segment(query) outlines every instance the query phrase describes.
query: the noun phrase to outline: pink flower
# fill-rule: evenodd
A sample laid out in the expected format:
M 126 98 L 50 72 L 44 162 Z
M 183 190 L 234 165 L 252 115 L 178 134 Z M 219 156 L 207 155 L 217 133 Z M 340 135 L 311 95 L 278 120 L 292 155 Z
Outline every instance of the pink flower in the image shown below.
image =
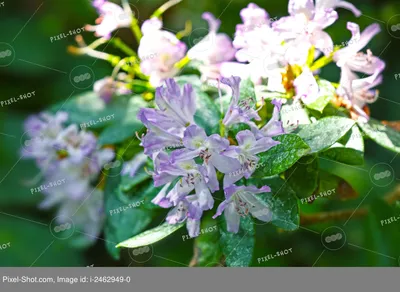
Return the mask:
M 211 13 L 205 12 L 202 17 L 208 22 L 210 33 L 188 51 L 188 57 L 193 60 L 197 60 L 203 63 L 199 67 L 204 79 L 210 78 L 215 79 L 220 78 L 219 70 L 221 63 L 233 59 L 236 51 L 232 46 L 232 42 L 228 35 L 221 33 L 217 33 L 220 26 L 220 20 L 216 19 Z
M 92 4 L 97 10 L 100 16 L 96 21 L 97 25 L 93 26 L 88 24 L 85 28 L 89 31 L 94 31 L 96 36 L 105 38 L 109 39 L 113 31 L 119 28 L 125 27 L 129 27 L 132 22 L 132 12 L 129 7 L 129 5 L 123 8 L 115 3 L 109 2 L 106 0 L 94 0 Z
M 142 26 L 143 37 L 142 38 L 138 50 L 138 54 L 141 61 L 140 67 L 143 73 L 150 76 L 150 83 L 156 87 L 162 84 L 162 81 L 168 78 L 174 77 L 180 70 L 174 66 L 185 56 L 186 50 L 186 46 L 184 43 L 177 39 L 175 35 L 167 31 L 161 29 L 162 27 L 162 22 L 155 17 L 144 22 Z

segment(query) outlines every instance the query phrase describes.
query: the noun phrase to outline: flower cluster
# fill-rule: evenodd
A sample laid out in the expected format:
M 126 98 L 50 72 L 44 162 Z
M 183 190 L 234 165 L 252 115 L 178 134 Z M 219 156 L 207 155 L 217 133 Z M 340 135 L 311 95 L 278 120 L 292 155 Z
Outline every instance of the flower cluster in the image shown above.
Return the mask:
M 60 186 L 45 189 L 43 193 L 47 197 L 41 202 L 40 207 L 46 209 L 58 206 L 58 213 L 57 218 L 61 223 L 68 218 L 72 219 L 76 228 L 78 228 L 92 240 L 101 232 L 104 218 L 103 201 L 103 192 L 92 185 L 98 178 L 103 166 L 114 158 L 114 152 L 110 149 L 97 149 L 96 138 L 93 133 L 79 130 L 77 125 L 64 126 L 68 119 L 68 113 L 58 112 L 54 115 L 43 113 L 29 118 L 25 123 L 25 127 L 27 139 L 22 150 L 22 157 L 36 160 L 45 185 L 49 182 L 61 180 L 66 182 Z
M 268 13 L 263 9 L 254 4 L 250 4 L 240 12 L 244 23 L 237 26 L 233 45 L 237 49 L 236 58 L 240 63 L 228 62 L 222 65 L 221 71 L 223 76 L 239 75 L 243 78 L 251 77 L 256 84 L 261 84 L 267 77 L 269 90 L 293 94 L 295 99 L 300 99 L 305 104 L 310 104 L 318 98 L 319 90 L 315 75 L 319 72 L 317 68 L 309 67 L 323 53 L 326 59 L 332 58 L 341 69 L 340 83 L 337 89 L 337 94 L 340 101 L 339 105 L 346 107 L 352 112 L 353 117 L 368 120 L 368 116 L 364 110 L 364 106 L 375 101 L 377 97 L 377 91 L 371 90 L 382 82 L 382 72 L 385 66 L 384 62 L 372 54 L 368 49 L 366 54 L 361 51 L 380 30 L 378 24 L 372 24 L 361 33 L 358 24 L 349 22 L 347 26 L 353 36 L 344 48 L 335 48 L 332 38 L 323 30 L 338 20 L 338 15 L 335 9 L 340 7 L 350 10 L 357 16 L 361 15 L 360 11 L 351 4 L 345 1 L 309 0 L 290 0 L 288 6 L 289 16 L 271 22 Z M 358 77 L 357 72 L 362 73 L 362 78 Z
M 256 84 L 266 84 L 269 91 L 284 93 L 308 105 L 316 101 L 321 91 L 316 78 L 320 68 L 333 60 L 341 70 L 340 82 L 336 89 L 336 98 L 335 103 L 339 106 L 347 108 L 354 119 L 368 120 L 368 109 L 366 105 L 377 100 L 378 93 L 374 88 L 382 82 L 382 74 L 385 64 L 368 49 L 365 53 L 361 51 L 380 30 L 378 24 L 372 24 L 361 33 L 358 24 L 349 22 L 347 26 L 352 35 L 351 39 L 340 46 L 335 46 L 331 36 L 323 30 L 338 21 L 338 14 L 335 9 L 342 8 L 349 10 L 357 17 L 361 15 L 360 11 L 350 3 L 342 0 L 289 0 L 288 8 L 289 16 L 272 19 L 265 10 L 252 3 L 241 11 L 242 23 L 237 25 L 233 42 L 226 34 L 217 33 L 221 22 L 208 12 L 202 15 L 209 25 L 209 33 L 199 41 L 192 36 L 195 45 L 187 51 L 186 45 L 173 34 L 162 29 L 162 21 L 155 16 L 144 22 L 141 29 L 143 36 L 140 40 L 138 52 L 141 71 L 149 77 L 149 83 L 154 87 L 159 86 L 165 80 L 179 74 L 181 61 L 195 61 L 204 81 L 224 77 L 239 76 L 243 79 L 250 78 Z M 94 29 L 99 36 L 107 37 L 117 28 L 129 26 L 133 20 L 129 6 L 123 0 L 123 8 L 105 0 L 96 0 L 92 3 L 100 13 L 99 25 Z M 148 54 L 157 57 L 147 58 Z M 130 17 L 121 17 L 121 15 L 131 15 Z M 357 73 L 364 74 L 360 78 Z M 314 62 L 321 65 L 313 66 Z M 231 61 L 234 57 L 238 61 Z
M 259 159 L 258 155 L 280 143 L 271 138 L 284 132 L 279 117 L 280 103 L 276 101 L 273 118 L 260 129 L 253 120 L 261 120 L 257 112 L 246 99 L 240 100 L 240 78 L 236 77 L 227 78 L 220 81 L 231 88 L 232 96 L 231 102 L 222 122 L 227 129 L 236 124 L 243 123 L 248 124 L 251 130 L 243 130 L 237 133 L 235 141 L 232 137 L 225 137 L 218 134 L 207 135 L 204 129 L 195 123 L 196 103 L 196 95 L 191 85 L 187 84 L 181 89 L 173 79 L 166 80 L 166 86 L 157 88 L 156 99 L 157 109 L 141 109 L 138 116 L 149 131 L 142 137 L 141 144 L 144 148 L 144 153 L 154 161 L 154 167 L 153 178 L 155 187 L 163 187 L 152 202 L 164 208 L 173 207 L 166 219 L 170 224 L 183 223 L 186 219 L 189 235 L 193 237 L 199 234 L 201 217 L 204 211 L 211 210 L 214 206 L 213 194 L 221 189 L 217 172 L 224 174 L 222 187 L 225 193 L 226 200 L 221 203 L 215 216 L 219 216 L 224 212 L 229 232 L 238 232 L 240 217 L 250 214 L 263 221 L 268 222 L 272 216 L 265 204 L 257 198 L 254 194 L 269 192 L 270 188 L 266 186 L 258 189 L 254 186 L 237 186 L 236 183 L 243 178 L 249 179 L 255 170 Z M 168 149 L 170 145 L 184 145 L 180 148 L 169 152 L 162 149 Z

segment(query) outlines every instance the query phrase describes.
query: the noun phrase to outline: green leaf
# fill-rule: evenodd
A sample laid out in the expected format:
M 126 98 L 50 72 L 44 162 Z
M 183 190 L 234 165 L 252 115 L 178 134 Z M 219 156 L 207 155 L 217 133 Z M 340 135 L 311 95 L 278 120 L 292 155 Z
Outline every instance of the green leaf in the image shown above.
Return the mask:
M 152 229 L 146 231 L 129 239 L 118 244 L 116 247 L 134 248 L 149 245 L 157 242 L 163 239 L 176 231 L 185 225 L 185 223 L 178 224 L 174 225 L 171 225 L 166 222 L 161 225 Z
M 194 256 L 192 260 L 195 264 L 195 266 L 201 267 L 214 265 L 220 262 L 222 255 L 222 250 L 219 244 L 220 233 L 219 228 L 216 224 L 217 221 L 211 218 L 211 214 L 208 216 L 202 218 L 200 234 L 195 240 L 194 246 L 195 252 Z
M 108 127 L 99 135 L 98 140 L 98 145 L 103 146 L 109 144 L 115 144 L 120 143 L 127 139 L 127 138 L 138 139 L 135 137 L 135 133 L 139 131 L 143 128 L 143 124 L 139 122 L 131 122 L 133 123 L 129 123 L 120 125 L 113 125 L 109 127 Z
M 252 220 L 250 216 L 245 217 L 241 219 L 239 231 L 237 234 L 226 231 L 226 222 L 224 217 L 220 215 L 220 233 L 221 235 L 220 240 L 220 244 L 222 251 L 225 256 L 225 262 L 228 267 L 247 267 L 251 264 L 252 260 L 255 243 L 255 232 Z
M 105 104 L 95 92 L 87 92 L 73 97 L 63 104 L 59 104 L 52 107 L 52 111 L 57 111 L 61 110 L 67 112 L 69 115 L 68 123 L 72 124 L 76 124 L 83 129 L 97 129 L 106 128 L 100 135 L 98 142 L 100 146 L 108 144 L 114 144 L 122 142 L 128 138 L 135 137 L 135 132 L 143 128 L 142 124 L 136 117 L 139 109 L 149 105 L 139 96 L 119 96 L 109 104 Z
M 252 177 L 263 177 L 272 176 L 281 173 L 289 168 L 297 161 L 302 157 L 310 152 L 310 149 L 306 143 L 298 136 L 294 134 L 288 134 L 275 137 L 273 139 L 281 143 L 275 146 L 269 150 L 259 155 L 260 159 L 258 165 L 258 167 L 254 173 Z
M 397 266 L 397 255 L 395 259 L 387 257 L 399 254 L 398 253 L 400 240 L 398 236 L 393 236 L 393 234 L 398 234 L 399 230 L 398 222 L 394 221 L 399 219 L 399 212 L 394 207 L 390 206 L 382 200 L 378 199 L 374 199 L 370 205 L 370 209 L 366 221 L 366 227 L 369 232 L 365 232 L 365 243 L 359 244 L 373 251 L 378 251 L 381 255 L 370 253 L 365 254 L 368 261 L 368 265 L 373 266 Z M 388 256 L 381 256 L 386 255 Z
M 105 190 L 105 202 L 106 222 L 105 229 L 106 245 L 107 249 L 115 259 L 119 259 L 120 256 L 119 251 L 115 246 L 117 243 L 137 234 L 144 230 L 151 222 L 154 216 L 153 212 L 137 207 L 139 199 L 135 196 L 123 201 L 119 199 L 118 193 L 121 181 L 121 176 L 120 174 L 122 165 L 120 167 L 111 169 L 107 179 Z
M 247 100 L 252 101 L 254 102 L 250 105 L 255 106 L 256 104 L 256 95 L 254 85 L 250 78 L 249 79 L 243 80 L 241 81 L 240 88 L 240 95 L 239 100 Z
M 333 145 L 327 150 L 321 153 L 321 156 L 332 160 L 351 165 L 364 165 L 364 141 L 361 133 L 357 125 L 355 125 L 350 132 L 349 132 L 338 142 Z
M 130 98 L 126 105 L 122 105 L 125 111 L 120 115 L 112 125 L 106 128 L 100 135 L 98 141 L 99 145 L 113 144 L 120 143 L 129 138 L 131 139 L 138 140 L 135 136 L 135 132 L 140 131 L 144 127 L 140 120 L 137 119 L 137 115 L 140 109 L 148 106 L 143 100 L 140 96 L 135 96 Z
M 271 223 L 276 226 L 285 230 L 290 231 L 298 229 L 300 221 L 298 203 L 295 192 L 293 190 L 284 180 L 278 177 L 274 177 L 261 179 L 253 178 L 248 180 L 248 185 L 254 185 L 260 188 L 263 186 L 269 186 L 271 189 L 271 193 L 267 193 L 258 195 L 256 196 L 267 205 L 271 211 L 273 216 Z
M 219 132 L 220 112 L 218 108 L 208 95 L 198 89 L 195 88 L 197 95 L 197 101 L 196 99 L 197 107 L 197 111 L 194 117 L 196 124 L 205 129 L 206 133 L 209 135 Z
M 327 106 L 334 96 L 336 90 L 335 89 L 331 82 L 322 79 L 318 81 L 319 89 L 319 95 L 320 95 L 317 100 L 310 104 L 307 104 L 306 107 L 310 109 L 315 110 L 321 113 L 322 113 L 326 106 Z
M 52 217 L 48 217 L 48 222 L 44 221 L 42 216 L 38 217 L 34 217 L 28 214 L 29 213 L 34 213 L 34 208 L 29 212 L 25 209 L 15 209 L 9 210 L 5 209 L 5 213 L 13 215 L 9 216 L 4 213 L 0 213 L 0 246 L 4 246 L 0 250 L 1 258 L 0 267 L 71 267 L 85 266 L 85 258 L 84 251 L 71 248 L 71 238 L 64 240 L 60 240 L 53 236 L 49 229 L 52 226 L 44 226 L 50 223 Z M 43 225 L 33 222 L 42 222 Z M 9 244 L 9 248 L 3 248 Z M 29 248 L 26 247 L 29 242 Z
M 315 191 L 318 186 L 319 165 L 317 155 L 312 155 L 303 157 L 290 168 L 286 171 L 285 176 L 290 187 L 295 191 L 296 195 L 300 198 L 304 198 L 309 196 Z
M 327 149 L 344 136 L 353 126 L 355 122 L 351 119 L 339 117 L 326 117 L 312 124 L 299 126 L 297 133 L 310 147 L 313 154 Z
M 358 122 L 358 124 L 363 131 L 367 136 L 373 140 L 378 144 L 387 149 L 395 152 L 400 153 L 400 133 L 390 127 L 386 126 L 382 124 L 377 120 L 370 118 L 369 122 L 367 123 Z

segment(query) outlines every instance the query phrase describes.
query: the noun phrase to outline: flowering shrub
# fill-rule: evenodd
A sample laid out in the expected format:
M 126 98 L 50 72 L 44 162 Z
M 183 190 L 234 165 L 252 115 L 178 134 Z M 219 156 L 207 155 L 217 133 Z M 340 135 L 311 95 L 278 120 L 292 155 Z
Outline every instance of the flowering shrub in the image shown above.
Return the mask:
M 114 68 L 111 75 L 95 82 L 93 91 L 67 100 L 59 112 L 55 107 L 26 121 L 27 137 L 23 151 L 24 157 L 35 159 L 45 182 L 64 180 L 63 186 L 46 189 L 42 209 L 57 206 L 61 225 L 66 218 L 72 218 L 86 245 L 91 243 L 104 231 L 108 252 L 118 259 L 120 247 L 133 248 L 150 245 L 161 240 L 185 225 L 189 236 L 197 238 L 194 244 L 201 250 L 200 264 L 208 257 L 223 258 L 228 266 L 246 266 L 251 263 L 256 225 L 269 223 L 285 231 L 295 231 L 300 225 L 300 205 L 321 193 L 335 194 L 341 178 L 320 169 L 319 159 L 327 159 L 349 165 L 364 164 L 364 138 L 368 137 L 384 147 L 400 153 L 399 133 L 370 117 L 369 105 L 378 99 L 378 91 L 374 88 L 381 83 L 385 63 L 368 49 L 363 51 L 371 40 L 381 29 L 374 23 L 362 31 L 356 23 L 350 22 L 346 25 L 352 38 L 337 46 L 325 29 L 338 19 L 337 8 L 349 9 L 356 17 L 361 12 L 348 1 L 289 0 L 289 16 L 271 20 L 266 10 L 251 3 L 240 12 L 242 23 L 237 25 L 234 40 L 219 32 L 220 22 L 209 12 L 202 14 L 209 27 L 209 33 L 189 49 L 182 39 L 191 33 L 186 29 L 176 35 L 163 29 L 162 14 L 180 1 L 168 1 L 139 27 L 138 21 L 128 2 L 123 0 L 121 6 L 106 0 L 93 0 L 93 7 L 100 13 L 96 25 L 85 28 L 99 38 L 88 46 L 81 35 L 76 38 L 78 46 L 68 48 L 71 53 L 90 56 L 110 62 Z M 137 53 L 112 34 L 114 30 L 130 28 L 138 42 Z M 339 84 L 319 77 L 322 68 L 333 62 L 341 69 Z M 221 236 L 202 245 L 201 228 L 210 226 L 214 222 Z M 101 51 L 97 48 L 107 43 L 113 45 L 128 57 L 122 57 Z M 164 216 L 165 222 L 157 226 L 158 216 Z M 230 255 L 239 245 L 241 252 Z M 76 125 L 92 125 L 81 130 Z M 130 206 L 127 212 L 121 205 Z

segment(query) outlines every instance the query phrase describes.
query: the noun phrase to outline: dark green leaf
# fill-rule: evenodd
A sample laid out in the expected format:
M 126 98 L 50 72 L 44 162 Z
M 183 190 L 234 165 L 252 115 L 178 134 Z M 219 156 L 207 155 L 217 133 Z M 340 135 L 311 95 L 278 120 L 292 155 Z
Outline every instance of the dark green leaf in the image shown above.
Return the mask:
M 400 153 L 400 133 L 393 129 L 380 123 L 380 122 L 376 120 L 371 118 L 368 123 L 364 123 L 360 122 L 358 124 L 366 135 L 373 140 L 378 144 L 387 149 L 391 150 L 395 152 Z
M 355 122 L 351 119 L 339 117 L 328 117 L 320 120 L 315 123 L 307 125 L 301 125 L 297 132 L 300 137 L 310 146 L 312 153 L 316 153 L 325 150 L 331 146 L 336 142 L 342 138 L 353 126 Z
M 298 204 L 295 192 L 291 188 L 284 180 L 278 177 L 274 177 L 270 178 L 258 179 L 254 178 L 249 180 L 247 185 L 254 185 L 260 188 L 261 187 L 266 185 L 271 188 L 271 193 L 268 193 L 257 195 L 257 198 L 261 199 L 270 209 L 273 215 L 271 223 L 276 226 L 285 230 L 290 231 L 298 229 L 299 225 L 300 218 L 299 213 Z
M 281 142 L 269 150 L 259 155 L 260 158 L 257 170 L 254 172 L 253 177 L 263 177 L 272 176 L 281 173 L 289 168 L 297 161 L 302 157 L 310 152 L 310 149 L 306 143 L 298 136 L 294 134 L 288 134 L 275 137 L 274 136 L 274 140 Z
M 225 262 L 228 267 L 247 267 L 251 264 L 252 260 L 255 243 L 255 232 L 252 220 L 250 216 L 245 217 L 241 219 L 239 232 L 237 234 L 226 231 L 226 224 L 224 216 L 220 216 L 220 225 L 219 223 L 221 236 L 220 239 L 220 243 L 222 251 L 225 256 Z
M 361 132 L 356 124 L 339 142 L 335 143 L 332 147 L 325 151 L 321 153 L 321 156 L 333 160 L 343 163 L 353 165 L 364 165 L 364 141 Z
M 304 198 L 309 196 L 315 191 L 318 186 L 319 163 L 316 155 L 310 155 L 308 156 L 302 157 L 299 161 L 294 164 L 291 168 L 286 171 L 285 176 L 290 187 L 295 191 L 296 195 L 300 198 Z
M 138 122 L 131 122 L 133 123 L 118 125 L 113 125 L 106 128 L 100 135 L 98 139 L 98 145 L 103 146 L 103 145 L 114 144 L 120 143 L 129 138 L 136 139 L 135 134 L 135 133 L 139 131 L 143 128 L 143 124 L 142 124 Z
M 195 247 L 194 245 L 195 253 L 193 259 L 195 266 L 203 267 L 206 266 L 213 266 L 219 263 L 221 259 L 222 255 L 222 251 L 219 242 L 220 233 L 219 228 L 216 223 L 218 222 L 209 216 L 207 217 L 203 216 L 201 224 L 201 234 L 195 238 Z
M 365 233 L 365 243 L 362 243 L 363 247 L 367 248 L 373 251 L 379 252 L 381 255 L 374 253 L 369 253 L 365 254 L 368 260 L 368 264 L 372 266 L 397 266 L 397 256 L 393 259 L 389 258 L 389 256 L 397 255 L 399 243 L 399 237 L 393 237 L 392 234 L 398 234 L 399 231 L 398 222 L 396 222 L 399 218 L 399 212 L 395 208 L 388 205 L 383 201 L 376 198 L 371 204 L 370 211 L 366 220 L 366 225 L 368 232 Z
M 105 190 L 105 206 L 106 218 L 105 235 L 107 240 L 106 245 L 107 249 L 114 258 L 119 259 L 119 250 L 115 247 L 118 243 L 143 231 L 151 222 L 154 214 L 151 211 L 138 208 L 138 197 L 133 197 L 128 201 L 122 202 L 118 196 L 118 192 L 121 181 L 121 176 L 120 174 L 122 165 L 120 167 L 111 169 L 107 179 Z

